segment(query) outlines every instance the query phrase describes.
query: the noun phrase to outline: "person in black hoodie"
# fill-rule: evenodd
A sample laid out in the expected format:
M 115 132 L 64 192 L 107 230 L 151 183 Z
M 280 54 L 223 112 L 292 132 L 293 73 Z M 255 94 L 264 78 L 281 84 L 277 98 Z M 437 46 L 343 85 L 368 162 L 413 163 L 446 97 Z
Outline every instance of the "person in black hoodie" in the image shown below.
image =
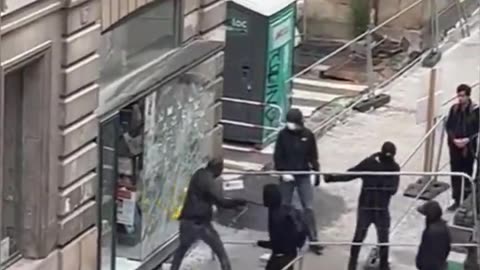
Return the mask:
M 213 211 L 212 207 L 214 204 L 223 208 L 234 208 L 241 207 L 246 205 L 246 201 L 242 199 L 227 199 L 216 193 L 215 183 L 215 179 L 219 177 L 223 170 L 223 160 L 214 159 L 208 163 L 206 167 L 198 170 L 194 173 L 189 184 L 187 194 L 180 217 L 180 221 L 179 236 L 180 244 L 174 255 L 171 270 L 178 270 L 186 253 L 197 240 L 203 240 L 213 251 L 218 257 L 222 270 L 231 270 L 231 265 L 224 247 L 218 234 L 211 223 L 213 216 Z
M 369 226 L 373 223 L 376 228 L 379 243 L 389 243 L 390 220 L 391 222 L 389 208 L 391 197 L 398 191 L 399 181 L 399 176 L 377 175 L 324 175 L 325 182 L 343 182 L 350 181 L 357 178 L 361 178 L 363 182 L 359 198 L 357 214 L 357 222 L 353 242 L 356 243 L 363 242 L 367 234 Z M 400 167 L 395 160 L 396 148 L 394 144 L 390 142 L 385 142 L 382 146 L 381 152 L 373 154 L 362 161 L 354 167 L 347 170 L 351 172 L 396 172 L 400 171 Z M 381 246 L 379 251 L 380 263 L 380 270 L 385 270 L 390 269 L 388 260 L 389 254 L 389 250 L 387 246 Z M 351 248 L 348 269 L 352 270 L 356 269 L 361 246 L 353 245 Z
M 417 208 L 418 212 L 426 217 L 426 227 L 422 235 L 421 243 L 418 250 L 416 258 L 416 266 L 418 270 L 447 270 L 447 259 L 451 249 L 451 238 L 449 229 L 446 223 L 442 218 L 442 209 L 437 201 L 429 201 Z
M 258 241 L 258 246 L 272 250 L 272 253 L 265 269 L 268 270 L 281 270 L 293 260 L 297 257 L 297 249 L 294 225 L 290 219 L 288 206 L 282 205 L 282 197 L 278 185 L 272 184 L 264 185 L 263 194 L 264 205 L 268 208 L 268 223 L 269 241 Z M 289 270 L 293 270 L 292 266 Z
M 451 172 L 462 172 L 472 177 L 477 145 L 477 137 L 479 130 L 479 109 L 477 105 L 473 104 L 470 98 L 471 93 L 471 89 L 468 85 L 462 84 L 457 87 L 457 96 L 458 102 L 451 107 L 448 116 L 446 123 L 446 130 L 448 138 L 448 145 L 450 157 Z M 448 211 L 455 211 L 460 205 L 461 199 L 462 177 L 458 176 L 451 176 L 452 197 L 454 202 L 448 209 Z M 464 199 L 468 196 L 471 191 L 471 184 L 468 180 L 464 180 Z
M 282 171 L 319 171 L 318 153 L 316 140 L 312 131 L 305 127 L 302 112 L 297 109 L 292 109 L 288 111 L 286 118 L 287 123 L 286 127 L 279 132 L 276 143 L 273 157 L 275 170 Z M 313 208 L 314 190 L 310 179 L 310 175 L 294 175 L 289 174 L 282 175 L 280 187 L 282 192 L 283 203 L 287 205 L 291 205 L 294 191 L 297 190 L 309 228 L 309 240 L 315 242 L 318 240 L 317 235 L 316 223 Z M 313 245 L 309 248 L 319 256 L 322 252 L 322 246 Z M 319 186 L 320 180 L 319 175 L 315 175 L 315 186 Z

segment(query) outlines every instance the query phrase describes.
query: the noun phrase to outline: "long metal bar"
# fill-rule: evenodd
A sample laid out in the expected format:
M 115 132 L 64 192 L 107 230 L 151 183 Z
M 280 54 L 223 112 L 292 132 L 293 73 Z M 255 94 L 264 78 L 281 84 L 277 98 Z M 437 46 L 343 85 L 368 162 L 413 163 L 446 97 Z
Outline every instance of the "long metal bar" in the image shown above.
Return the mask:
M 426 141 L 427 138 L 430 137 L 433 132 L 437 129 L 440 124 L 442 124 L 445 118 L 445 116 L 442 116 L 438 121 L 422 138 L 415 146 L 414 149 L 400 165 L 401 168 L 403 168 L 413 157 L 423 145 Z
M 222 173 L 224 175 L 254 175 L 258 176 L 267 175 L 274 175 L 278 176 L 291 174 L 289 175 L 349 175 L 364 176 L 368 175 L 379 176 L 455 176 L 464 177 L 470 180 L 472 177 L 464 173 L 460 172 L 425 172 L 403 171 L 399 172 L 385 171 L 365 171 L 353 172 L 349 171 L 335 172 L 303 171 L 278 171 L 274 170 L 264 171 L 250 171 L 230 170 Z
M 308 244 L 313 245 L 336 246 L 378 246 L 401 247 L 416 247 L 420 244 L 410 243 L 395 243 L 389 242 L 385 243 L 369 242 L 350 242 L 346 241 L 342 242 L 328 241 L 316 241 L 314 242 L 308 242 Z M 236 241 L 224 240 L 222 244 L 229 245 L 241 245 L 256 246 L 257 241 L 248 241 L 250 240 L 242 241 Z M 476 246 L 475 243 L 468 242 L 466 243 L 454 243 L 450 245 L 453 247 L 467 247 Z
M 361 177 L 366 175 L 383 176 L 458 176 L 468 180 L 471 184 L 473 194 L 476 194 L 476 186 L 473 177 L 461 172 L 407 172 L 409 171 L 401 172 L 347 172 L 329 172 L 307 171 L 230 171 L 223 174 L 228 175 L 255 175 L 259 176 L 264 175 L 275 175 L 277 176 L 290 174 L 291 175 L 353 175 Z M 411 212 L 421 195 L 426 189 L 434 178 L 430 177 L 429 181 L 418 194 L 414 201 L 410 205 L 407 211 L 392 228 L 391 234 L 393 234 L 407 215 Z M 476 196 L 472 196 L 474 226 L 476 229 L 478 220 L 477 215 L 478 214 L 477 207 L 477 200 Z M 475 229 L 472 233 L 475 239 L 477 233 Z
M 330 124 L 335 121 L 341 116 L 352 110 L 352 109 L 363 101 L 362 99 L 358 99 L 342 111 L 323 122 L 316 128 L 313 131 L 313 133 L 316 133 L 323 129 Z M 414 61 L 399 71 L 389 79 L 381 83 L 376 87 L 377 91 L 380 88 L 380 93 L 385 92 L 388 90 L 386 89 L 381 89 L 382 88 L 389 83 L 395 79 L 420 61 L 420 57 L 415 61 Z
M 288 79 L 285 83 L 288 83 L 297 78 L 305 74 L 311 70 L 311 69 L 320 64 L 349 47 L 360 40 L 366 37 L 368 30 L 355 38 L 351 40 L 336 50 L 317 61 Z M 405 13 L 409 11 L 425 0 L 418 0 L 385 21 L 372 29 L 372 33 L 378 30 L 384 26 L 395 20 Z

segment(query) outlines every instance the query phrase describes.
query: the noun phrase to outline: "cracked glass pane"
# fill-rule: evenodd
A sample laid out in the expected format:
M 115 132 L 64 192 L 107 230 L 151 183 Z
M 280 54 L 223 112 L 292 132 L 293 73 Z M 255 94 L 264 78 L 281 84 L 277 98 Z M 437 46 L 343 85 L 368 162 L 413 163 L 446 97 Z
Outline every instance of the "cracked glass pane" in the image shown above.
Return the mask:
M 190 178 L 194 171 L 205 164 L 208 156 L 201 149 L 201 145 L 204 140 L 204 135 L 208 128 L 208 124 L 205 115 L 206 109 L 214 101 L 213 93 L 203 91 L 201 86 L 191 81 L 188 75 L 183 77 L 155 92 L 146 98 L 145 105 L 145 120 L 143 156 L 141 207 L 142 211 L 142 257 L 147 256 L 177 232 L 178 228 L 177 218 L 179 216 Z

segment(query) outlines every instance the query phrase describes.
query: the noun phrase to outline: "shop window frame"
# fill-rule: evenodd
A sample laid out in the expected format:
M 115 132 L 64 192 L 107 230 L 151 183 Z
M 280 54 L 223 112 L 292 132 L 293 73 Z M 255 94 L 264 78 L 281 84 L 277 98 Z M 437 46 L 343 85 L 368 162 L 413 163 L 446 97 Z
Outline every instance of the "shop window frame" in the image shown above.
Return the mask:
M 20 258 L 35 259 L 43 259 L 55 248 L 57 240 L 57 229 L 58 225 L 57 218 L 58 174 L 55 169 L 58 161 L 55 143 L 57 133 L 55 117 L 57 108 L 53 98 L 58 94 L 54 91 L 52 83 L 52 42 L 48 41 L 33 48 L 11 59 L 0 63 L 0 105 L 4 102 L 5 81 L 4 76 L 16 70 L 28 67 L 32 67 L 36 76 L 41 82 L 33 80 L 24 87 L 24 91 L 35 91 L 44 97 L 39 99 L 40 104 L 37 105 L 44 120 L 43 125 L 38 135 L 39 145 L 41 151 L 37 156 L 37 162 L 44 168 L 35 179 L 36 185 L 31 184 L 32 177 L 24 175 L 20 177 L 20 203 L 19 246 Z M 2 197 L 0 201 L 0 219 L 2 214 L 3 204 L 3 160 L 4 118 L 3 106 L 0 106 L 0 141 L 0 193 Z M 14 264 L 17 260 L 9 263 Z
M 102 36 L 114 30 L 118 27 L 127 23 L 139 15 L 143 13 L 147 12 L 148 9 L 153 7 L 157 5 L 160 5 L 166 2 L 172 2 L 173 6 L 173 24 L 174 42 L 172 50 L 179 47 L 183 44 L 184 14 L 184 0 L 154 0 L 154 1 L 136 9 L 136 10 L 121 18 L 101 31 Z M 169 54 L 166 51 L 162 56 Z

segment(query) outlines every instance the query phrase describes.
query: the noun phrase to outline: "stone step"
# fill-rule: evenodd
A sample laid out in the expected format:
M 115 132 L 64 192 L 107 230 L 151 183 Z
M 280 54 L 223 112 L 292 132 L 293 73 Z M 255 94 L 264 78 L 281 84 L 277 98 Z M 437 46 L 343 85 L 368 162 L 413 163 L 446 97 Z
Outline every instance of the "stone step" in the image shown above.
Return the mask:
M 240 161 L 228 159 L 224 159 L 224 165 L 225 169 L 245 171 L 259 171 L 263 169 L 264 165 L 259 163 L 244 161 Z
M 295 89 L 309 91 L 324 93 L 329 94 L 342 95 L 355 95 L 359 94 L 369 88 L 365 85 L 361 85 L 349 83 L 340 82 L 324 80 L 316 80 L 301 78 L 295 78 L 293 81 L 293 88 Z
M 309 91 L 303 90 L 293 89 L 293 97 L 292 95 L 293 101 L 293 106 L 314 107 L 316 108 L 331 101 L 332 100 L 337 97 L 339 97 L 339 95 L 323 93 L 314 91 Z

